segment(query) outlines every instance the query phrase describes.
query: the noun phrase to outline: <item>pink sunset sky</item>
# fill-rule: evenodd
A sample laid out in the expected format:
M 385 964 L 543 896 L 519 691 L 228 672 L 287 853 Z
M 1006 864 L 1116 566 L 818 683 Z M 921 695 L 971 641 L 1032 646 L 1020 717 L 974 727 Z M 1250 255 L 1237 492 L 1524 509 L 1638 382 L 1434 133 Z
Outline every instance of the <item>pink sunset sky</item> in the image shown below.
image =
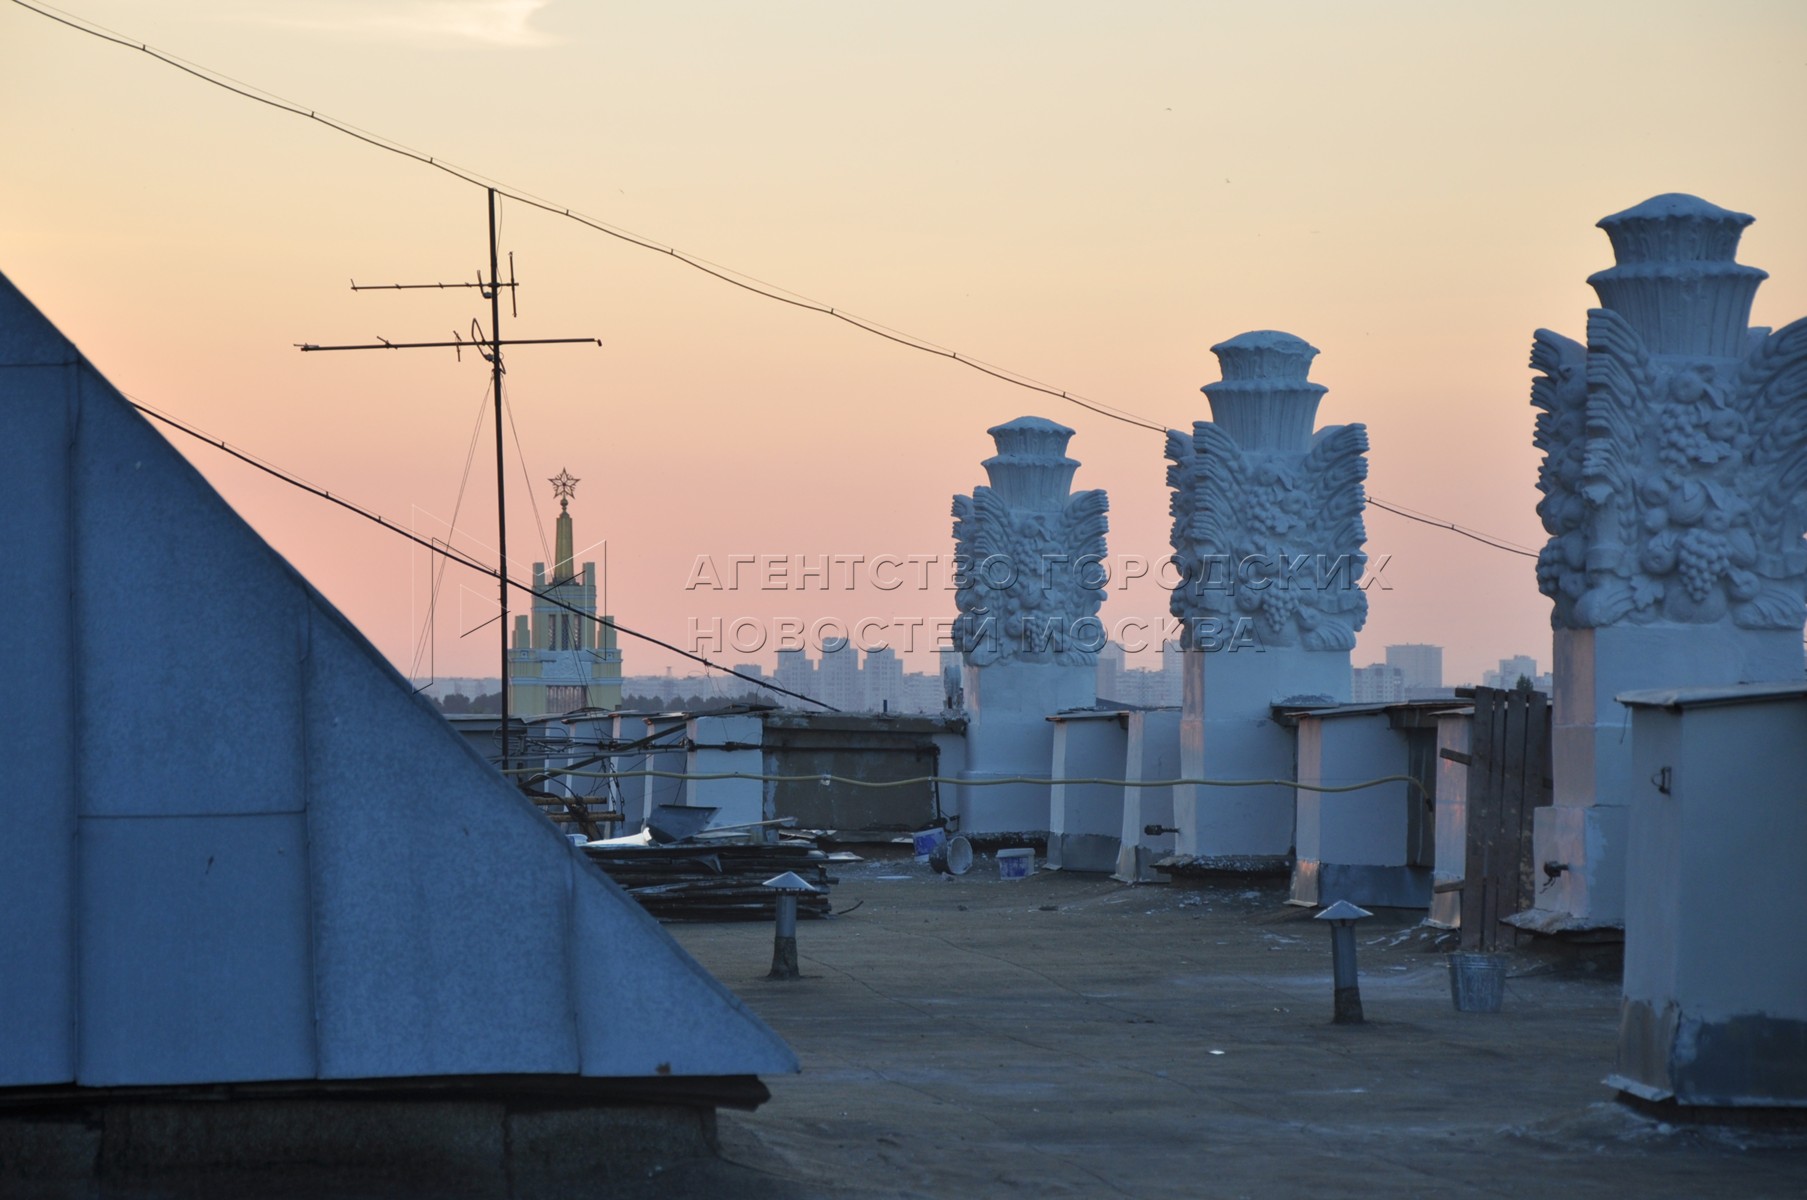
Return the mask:
M 1768 270 L 1753 322 L 1778 326 L 1807 313 L 1807 7 L 1796 3 L 1137 3 L 580 3 L 576 0 L 92 1 L 71 10 L 88 21 L 646 238 L 1169 427 L 1206 418 L 1213 343 L 1249 329 L 1287 329 L 1319 347 L 1320 422 L 1369 425 L 1371 495 L 1535 549 L 1540 546 L 1527 355 L 1536 326 L 1580 336 L 1593 295 L 1584 278 L 1612 261 L 1596 220 L 1661 192 L 1682 191 L 1755 215 L 1740 260 Z M 75 31 L 0 2 L 0 268 L 126 393 L 424 533 L 446 536 L 488 379 L 483 363 L 442 351 L 300 355 L 293 344 L 445 339 L 488 309 L 467 292 L 351 293 L 347 283 L 472 279 L 485 257 L 483 191 Z M 610 607 L 623 624 L 683 644 L 695 619 L 951 618 L 947 590 L 686 590 L 699 556 L 949 555 L 949 498 L 982 482 L 988 426 L 1031 413 L 1072 425 L 1079 486 L 1109 490 L 1112 555 L 1161 560 L 1169 528 L 1161 437 L 715 281 L 670 259 L 519 204 L 504 203 L 502 233 L 523 285 L 509 337 L 596 336 L 603 346 L 522 348 L 509 355 L 509 396 L 521 449 L 509 448 L 511 565 L 523 579 L 552 537 L 551 475 L 577 475 L 577 545 L 608 541 Z M 455 566 L 423 643 L 432 565 L 425 552 L 179 436 L 178 448 L 405 672 L 493 676 L 494 630 L 459 636 L 495 613 L 491 582 Z M 1369 553 L 1389 560 L 1353 661 L 1379 660 L 1390 642 L 1442 643 L 1447 682 L 1472 681 L 1510 653 L 1549 659 L 1548 609 L 1530 560 L 1370 508 Z M 458 520 L 458 545 L 494 557 L 493 431 L 485 425 Z M 1109 592 L 1105 622 L 1162 616 L 1167 596 L 1149 579 Z M 692 666 L 623 638 L 628 674 Z M 770 649 L 721 658 L 773 662 Z

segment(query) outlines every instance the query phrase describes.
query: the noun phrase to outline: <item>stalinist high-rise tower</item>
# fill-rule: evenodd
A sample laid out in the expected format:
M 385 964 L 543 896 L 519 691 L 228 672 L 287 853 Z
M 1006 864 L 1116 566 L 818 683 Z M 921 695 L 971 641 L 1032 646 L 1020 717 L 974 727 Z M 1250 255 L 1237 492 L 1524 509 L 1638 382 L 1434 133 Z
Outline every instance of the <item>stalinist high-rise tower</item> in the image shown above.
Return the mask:
M 517 615 L 509 659 L 510 711 L 521 718 L 562 714 L 587 708 L 611 710 L 620 707 L 622 667 L 614 627 L 608 614 L 597 617 L 598 574 L 595 562 L 584 562 L 580 575 L 573 570 L 573 522 L 568 509 L 578 480 L 563 470 L 551 482 L 561 507 L 556 522 L 555 561 L 550 579 L 544 562 L 533 564 L 534 598 L 531 615 Z

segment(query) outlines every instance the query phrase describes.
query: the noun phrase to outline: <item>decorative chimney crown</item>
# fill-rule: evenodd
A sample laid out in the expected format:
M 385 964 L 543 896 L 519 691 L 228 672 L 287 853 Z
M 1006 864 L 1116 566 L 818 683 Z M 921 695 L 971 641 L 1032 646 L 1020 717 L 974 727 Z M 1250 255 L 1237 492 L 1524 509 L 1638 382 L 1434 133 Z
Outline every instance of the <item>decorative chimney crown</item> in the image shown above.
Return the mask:
M 1301 338 L 1280 331 L 1255 331 L 1242 334 L 1210 347 L 1219 360 L 1223 380 L 1201 387 L 1210 402 L 1214 421 L 1244 449 L 1302 451 L 1310 446 L 1318 405 L 1327 388 L 1308 381 L 1309 366 L 1319 351 Z
M 1727 629 L 1799 633 L 1807 616 L 1807 519 L 1798 500 L 1807 462 L 1807 318 L 1773 331 L 1748 329 L 1750 307 L 1765 272 L 1733 261 L 1741 234 L 1754 218 L 1688 195 L 1666 194 L 1602 219 L 1618 264 L 1589 277 L 1603 304 L 1588 313 L 1585 345 L 1544 328 L 1534 333 L 1532 404 L 1538 410 L 1535 443 L 1543 452 L 1537 512 L 1550 536 L 1537 561 L 1538 588 L 1553 601 L 1552 622 L 1558 630 L 1620 626 L 1717 626 Z M 1790 668 L 1777 659 L 1761 669 L 1799 672 L 1799 657 Z
M 987 429 L 999 452 L 983 462 L 992 488 L 1012 509 L 1060 511 L 1069 499 L 1073 477 L 1080 462 L 1065 456 L 1065 449 L 1075 430 L 1042 417 L 1027 416 Z
M 1724 209 L 1691 195 L 1670 192 L 1598 221 L 1612 243 L 1617 265 L 1588 277 L 1603 305 L 1625 317 L 1653 355 L 1742 359 L 1747 349 L 1749 315 L 1754 295 L 1767 272 L 1734 262 L 1742 231 L 1755 219 L 1749 215 Z

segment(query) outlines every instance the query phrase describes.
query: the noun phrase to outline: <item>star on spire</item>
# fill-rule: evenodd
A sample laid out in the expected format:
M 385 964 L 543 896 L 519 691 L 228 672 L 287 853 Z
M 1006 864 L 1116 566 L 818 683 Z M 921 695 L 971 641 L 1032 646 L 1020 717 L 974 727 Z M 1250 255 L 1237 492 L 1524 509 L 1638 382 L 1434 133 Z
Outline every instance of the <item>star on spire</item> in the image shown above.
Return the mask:
M 559 499 L 562 507 L 567 506 L 570 499 L 574 498 L 575 488 L 580 479 L 572 476 L 562 467 L 560 474 L 548 480 L 554 485 L 555 497 Z

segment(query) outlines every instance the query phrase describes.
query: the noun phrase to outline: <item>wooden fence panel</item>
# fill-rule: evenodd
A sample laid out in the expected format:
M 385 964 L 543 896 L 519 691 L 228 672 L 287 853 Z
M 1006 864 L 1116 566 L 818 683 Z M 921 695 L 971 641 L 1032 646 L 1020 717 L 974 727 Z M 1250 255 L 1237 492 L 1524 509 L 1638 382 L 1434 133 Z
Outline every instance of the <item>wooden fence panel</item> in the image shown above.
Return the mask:
M 1479 688 L 1475 693 L 1473 740 L 1469 761 L 1467 847 L 1461 909 L 1462 948 L 1490 950 L 1516 944 L 1517 932 L 1501 923 L 1504 918 L 1533 906 L 1536 870 L 1530 843 L 1535 809 L 1551 802 L 1550 709 L 1547 697 L 1538 692 Z

